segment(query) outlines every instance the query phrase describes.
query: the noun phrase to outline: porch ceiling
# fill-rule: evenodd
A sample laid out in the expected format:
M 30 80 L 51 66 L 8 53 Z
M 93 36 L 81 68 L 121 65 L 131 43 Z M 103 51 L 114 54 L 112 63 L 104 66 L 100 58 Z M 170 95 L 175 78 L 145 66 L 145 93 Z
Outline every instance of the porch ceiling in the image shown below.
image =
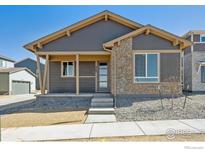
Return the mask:
M 79 61 L 110 61 L 110 55 L 79 55 Z M 71 61 L 75 61 L 76 59 L 76 55 L 50 55 L 49 58 L 50 61 L 66 61 L 70 60 Z

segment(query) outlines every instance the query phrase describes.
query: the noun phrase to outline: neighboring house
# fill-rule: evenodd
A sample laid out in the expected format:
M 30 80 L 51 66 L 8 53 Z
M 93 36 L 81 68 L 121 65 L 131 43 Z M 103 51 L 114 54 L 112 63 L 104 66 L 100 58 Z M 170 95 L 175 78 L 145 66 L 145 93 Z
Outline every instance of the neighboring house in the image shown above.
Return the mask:
M 150 25 L 145 25 L 140 24 L 108 11 L 104 11 L 100 13 L 63 29 L 34 41 L 24 46 L 27 49 L 36 54 L 39 66 L 39 57 L 46 59 L 45 68 L 45 72 L 43 73 L 41 89 L 43 94 L 45 93 L 45 85 L 48 80 L 48 93 L 75 93 L 77 94 L 87 92 L 91 93 L 100 92 L 108 92 L 114 95 L 144 95 L 157 94 L 158 91 L 154 91 L 150 88 L 159 86 L 163 89 L 168 90 L 170 84 L 177 86 L 177 91 L 181 92 L 181 70 L 182 66 L 181 59 L 183 51 L 187 47 L 191 46 L 191 42 L 183 38 L 163 30 Z
M 2 55 L 0 55 L 0 69 L 3 68 L 15 67 L 14 66 L 14 62 L 16 61 L 12 59 Z
M 184 50 L 184 90 L 195 91 L 195 92 L 200 91 L 205 91 L 205 30 L 192 30 L 194 31 L 190 31 L 183 36 L 185 38 L 193 42 L 193 45 L 190 47 Z
M 38 75 L 37 66 L 37 62 L 34 60 L 30 58 L 25 58 L 27 59 L 24 59 L 15 63 L 15 67 L 24 67 L 29 69 L 30 70 L 37 76 L 36 81 L 36 89 L 38 90 L 40 89 Z M 41 63 L 40 65 L 42 73 L 44 70 L 44 64 Z
M 14 94 L 12 95 L 21 94 L 28 94 L 35 90 L 35 80 L 36 76 L 31 71 L 26 68 L 11 68 L 13 67 L 9 68 L 0 69 L 0 94 Z

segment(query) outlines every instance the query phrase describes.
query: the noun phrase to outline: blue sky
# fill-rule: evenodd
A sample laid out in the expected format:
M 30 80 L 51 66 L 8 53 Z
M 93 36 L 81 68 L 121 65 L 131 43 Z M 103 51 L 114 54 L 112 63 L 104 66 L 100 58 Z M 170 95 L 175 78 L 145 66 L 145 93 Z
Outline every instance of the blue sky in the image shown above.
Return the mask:
M 104 10 L 108 10 L 121 15 L 142 24 L 151 24 L 158 27 L 178 35 L 181 35 L 185 33 L 190 30 L 200 29 L 205 29 L 205 13 L 204 15 L 205 6 L 0 6 L 0 54 L 19 60 L 28 57 L 34 58 L 33 54 L 22 47 L 23 45 L 41 37 L 48 34 L 70 25 L 81 20 L 97 13 Z

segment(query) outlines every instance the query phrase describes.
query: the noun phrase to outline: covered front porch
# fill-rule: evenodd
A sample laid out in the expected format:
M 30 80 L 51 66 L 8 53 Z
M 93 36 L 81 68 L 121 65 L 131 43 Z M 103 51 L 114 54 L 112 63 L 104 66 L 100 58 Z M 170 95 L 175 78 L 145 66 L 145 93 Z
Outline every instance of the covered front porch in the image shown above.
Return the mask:
M 46 95 L 46 86 L 47 88 L 47 96 L 54 96 L 58 94 L 63 96 L 68 95 L 78 96 L 82 95 L 84 96 L 88 95 L 92 95 L 95 93 L 103 92 L 109 93 L 110 91 L 111 80 L 110 77 L 111 72 L 110 61 L 110 53 L 105 51 L 98 51 L 92 52 L 83 51 L 79 52 L 36 52 L 37 63 L 38 75 L 41 93 L 41 94 Z M 45 59 L 45 67 L 44 71 L 40 70 L 40 58 Z

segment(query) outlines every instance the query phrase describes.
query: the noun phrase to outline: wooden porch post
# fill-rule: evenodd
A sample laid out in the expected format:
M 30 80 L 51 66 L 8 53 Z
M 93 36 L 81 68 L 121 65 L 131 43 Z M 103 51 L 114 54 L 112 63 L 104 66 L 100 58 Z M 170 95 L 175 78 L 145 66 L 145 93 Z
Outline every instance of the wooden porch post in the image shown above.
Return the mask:
M 79 95 L 79 56 L 77 53 L 76 58 L 76 95 Z
M 46 55 L 46 60 L 44 72 L 43 85 L 43 92 L 42 90 L 43 94 L 45 94 L 46 82 L 47 76 L 48 72 L 47 74 L 48 70 L 49 56 L 50 55 Z
M 98 86 L 98 70 L 97 65 L 98 67 L 98 61 L 95 61 L 95 91 L 96 93 L 98 89 L 97 84 Z
M 43 94 L 42 83 L 42 79 L 40 65 L 40 58 L 38 54 L 36 54 L 37 63 L 37 67 L 38 75 L 39 83 L 41 94 Z

